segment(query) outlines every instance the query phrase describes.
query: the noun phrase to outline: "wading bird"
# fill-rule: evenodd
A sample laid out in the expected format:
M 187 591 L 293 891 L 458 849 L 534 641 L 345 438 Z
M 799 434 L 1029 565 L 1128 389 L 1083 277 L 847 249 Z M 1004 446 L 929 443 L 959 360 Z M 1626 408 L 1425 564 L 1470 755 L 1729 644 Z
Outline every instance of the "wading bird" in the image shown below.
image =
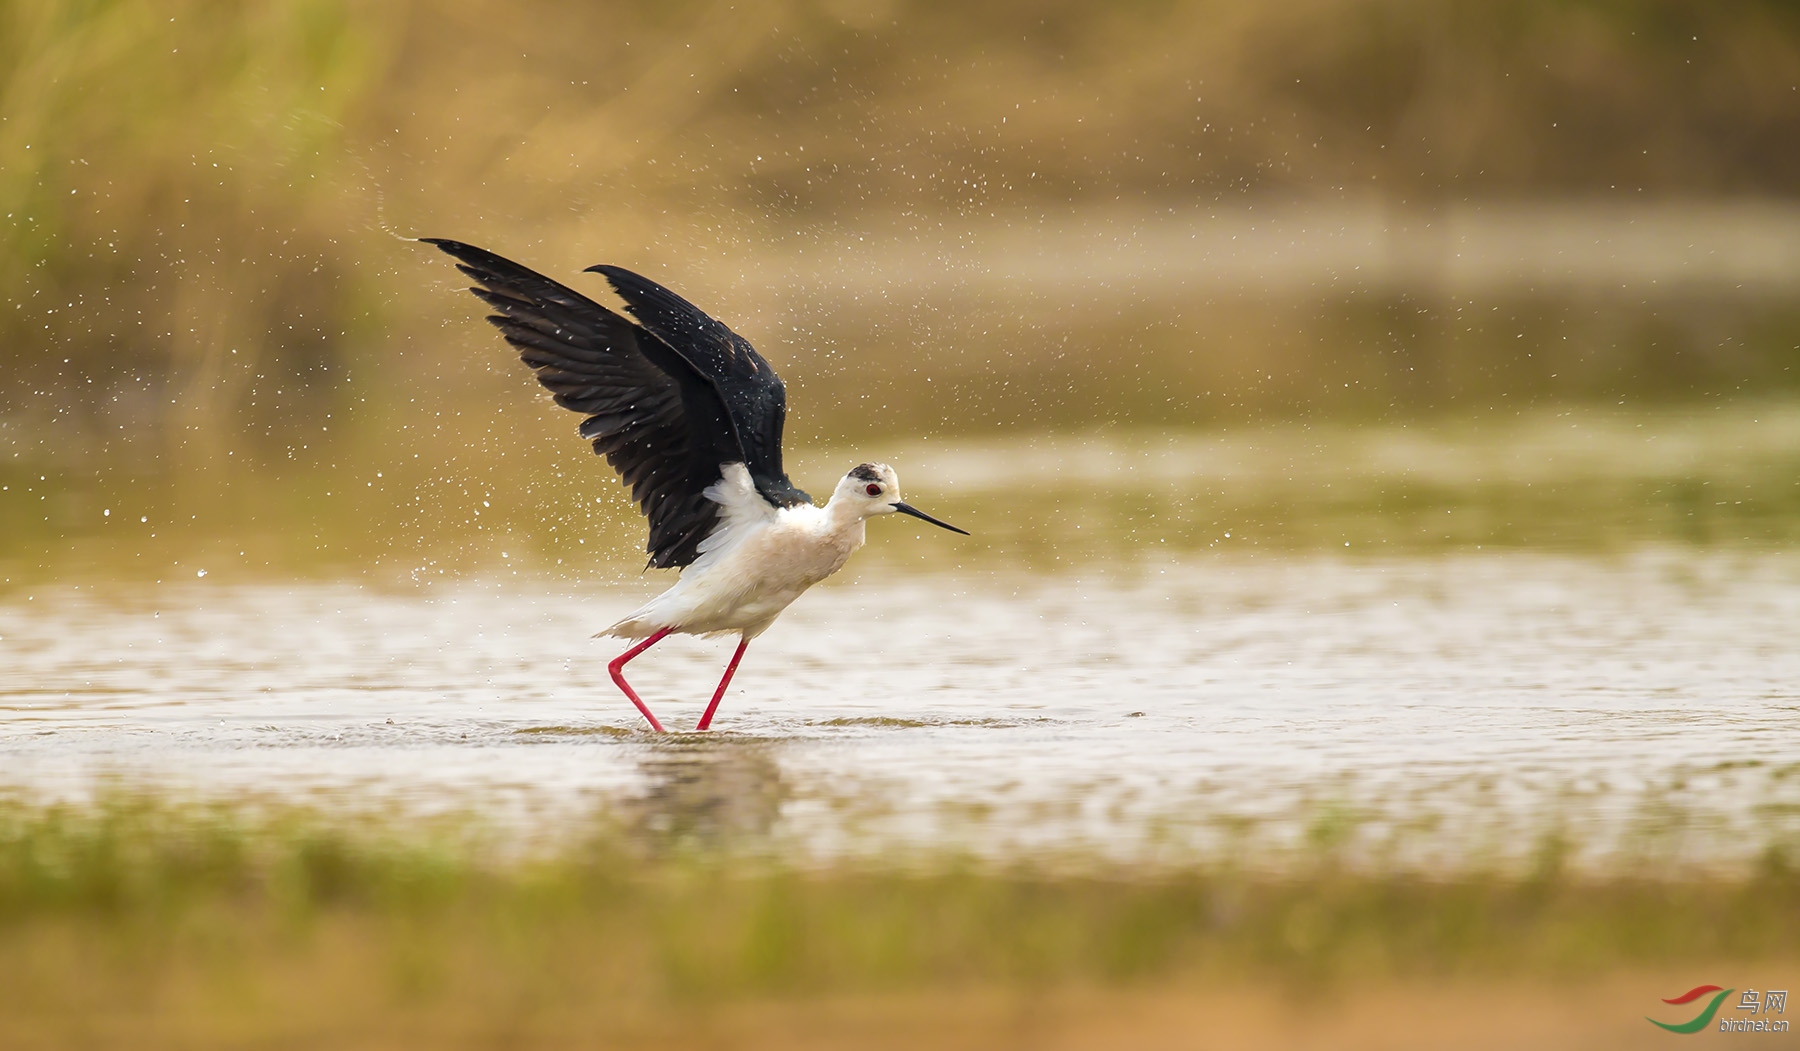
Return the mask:
M 792 484 L 782 467 L 781 440 L 786 409 L 784 384 L 748 341 L 669 290 L 624 268 L 601 264 L 587 269 L 605 276 L 636 323 L 550 279 L 483 249 L 450 240 L 428 238 L 480 286 L 469 290 L 497 312 L 488 317 L 560 405 L 586 415 L 578 430 L 619 474 L 649 523 L 649 567 L 682 569 L 677 584 L 599 634 L 641 641 L 608 664 L 611 677 L 657 732 L 665 729 L 623 676 L 624 665 L 672 632 L 710 636 L 735 633 L 741 639 L 696 729 L 706 731 L 750 641 L 759 635 L 804 591 L 838 570 L 864 541 L 866 519 L 897 511 L 964 535 L 969 534 L 901 502 L 896 473 L 887 464 L 861 463 L 842 478 L 824 508 Z

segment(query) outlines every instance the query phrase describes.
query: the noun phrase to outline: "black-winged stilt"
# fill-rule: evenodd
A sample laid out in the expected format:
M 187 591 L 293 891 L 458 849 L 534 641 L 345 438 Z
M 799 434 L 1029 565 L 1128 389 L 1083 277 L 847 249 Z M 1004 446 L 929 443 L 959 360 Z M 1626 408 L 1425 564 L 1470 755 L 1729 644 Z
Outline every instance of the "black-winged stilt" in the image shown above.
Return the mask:
M 657 731 L 665 729 L 623 676 L 624 665 L 670 633 L 741 636 L 739 643 L 696 729 L 706 731 L 749 643 L 804 591 L 838 570 L 865 540 L 865 521 L 874 516 L 898 511 L 961 534 L 969 534 L 901 502 L 896 473 L 887 464 L 861 463 L 844 476 L 823 508 L 791 483 L 782 466 L 781 440 L 786 408 L 784 384 L 748 341 L 669 290 L 629 270 L 600 264 L 587 269 L 605 276 L 636 323 L 548 278 L 488 251 L 449 239 L 425 239 L 458 260 L 458 269 L 480 285 L 469 290 L 498 312 L 488 317 L 561 406 L 587 415 L 578 431 L 616 469 L 649 522 L 649 566 L 682 569 L 677 584 L 599 634 L 641 641 L 608 664 L 613 680 Z

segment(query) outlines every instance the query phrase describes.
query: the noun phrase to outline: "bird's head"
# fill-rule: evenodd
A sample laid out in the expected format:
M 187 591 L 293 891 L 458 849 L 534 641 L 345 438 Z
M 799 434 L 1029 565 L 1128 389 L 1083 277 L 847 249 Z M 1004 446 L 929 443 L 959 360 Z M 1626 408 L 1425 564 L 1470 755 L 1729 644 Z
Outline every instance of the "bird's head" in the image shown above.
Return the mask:
M 854 508 L 863 517 L 899 512 L 918 518 L 956 533 L 969 535 L 966 531 L 934 518 L 901 501 L 897 475 L 889 465 L 874 463 L 863 463 L 850 470 L 838 485 L 830 502 Z

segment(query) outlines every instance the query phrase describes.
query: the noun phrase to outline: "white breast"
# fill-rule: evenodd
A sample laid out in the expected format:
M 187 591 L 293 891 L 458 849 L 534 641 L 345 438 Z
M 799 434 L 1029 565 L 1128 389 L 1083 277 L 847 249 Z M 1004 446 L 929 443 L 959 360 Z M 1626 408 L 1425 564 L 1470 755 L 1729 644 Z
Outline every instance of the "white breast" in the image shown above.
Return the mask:
M 682 572 L 681 580 L 672 588 L 603 633 L 641 639 L 665 627 L 691 634 L 739 633 L 752 638 L 768 628 L 775 618 L 808 588 L 840 569 L 864 540 L 863 520 L 837 521 L 823 509 L 807 504 L 776 510 L 760 497 L 742 464 L 725 465 L 722 479 L 705 493 L 721 506 L 720 524 L 699 544 L 699 557 Z
M 681 630 L 696 633 L 740 632 L 752 636 L 759 634 L 804 591 L 841 568 L 861 542 L 863 529 L 858 521 L 853 536 L 832 528 L 823 511 L 808 504 L 781 510 L 773 520 L 746 531 L 735 544 L 704 566 L 698 561 L 683 572 L 682 582 L 671 592 L 684 591 Z

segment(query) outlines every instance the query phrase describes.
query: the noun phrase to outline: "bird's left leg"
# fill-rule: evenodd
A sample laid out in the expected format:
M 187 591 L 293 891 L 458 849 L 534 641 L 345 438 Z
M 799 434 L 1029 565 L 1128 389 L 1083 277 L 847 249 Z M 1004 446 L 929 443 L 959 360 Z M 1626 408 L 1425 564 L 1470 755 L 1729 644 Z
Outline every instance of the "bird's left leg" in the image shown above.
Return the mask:
M 623 674 L 624 666 L 631 660 L 672 632 L 672 628 L 662 628 L 646 639 L 609 663 L 609 671 L 614 682 L 636 706 L 657 733 L 667 732 L 647 706 L 626 681 Z
M 708 729 L 715 712 L 721 701 L 749 643 L 749 637 L 742 637 L 707 708 L 696 727 L 696 731 L 704 731 Z

